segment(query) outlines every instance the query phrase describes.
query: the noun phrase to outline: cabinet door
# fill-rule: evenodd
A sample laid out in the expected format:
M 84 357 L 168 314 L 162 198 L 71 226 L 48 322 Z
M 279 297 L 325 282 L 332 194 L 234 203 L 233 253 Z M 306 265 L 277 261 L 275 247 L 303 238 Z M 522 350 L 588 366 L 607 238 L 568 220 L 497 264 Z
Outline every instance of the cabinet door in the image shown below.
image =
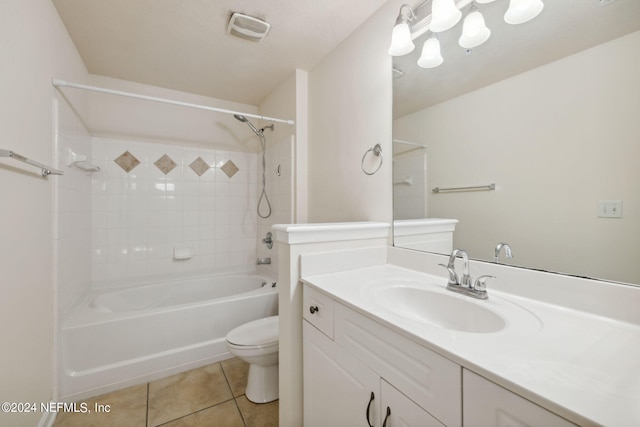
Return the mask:
M 444 425 L 415 403 L 395 388 L 382 379 L 381 384 L 382 401 L 380 418 L 385 427 L 444 427 Z
M 465 427 L 532 427 L 536 426 L 543 427 L 575 427 L 575 425 L 551 412 L 497 385 L 474 373 L 465 369 L 463 373 L 463 418 Z
M 380 398 L 379 394 L 380 382 L 379 376 L 349 354 L 306 321 L 303 324 L 304 421 L 304 427 L 357 427 L 380 426 Z M 370 424 L 366 421 L 369 414 Z

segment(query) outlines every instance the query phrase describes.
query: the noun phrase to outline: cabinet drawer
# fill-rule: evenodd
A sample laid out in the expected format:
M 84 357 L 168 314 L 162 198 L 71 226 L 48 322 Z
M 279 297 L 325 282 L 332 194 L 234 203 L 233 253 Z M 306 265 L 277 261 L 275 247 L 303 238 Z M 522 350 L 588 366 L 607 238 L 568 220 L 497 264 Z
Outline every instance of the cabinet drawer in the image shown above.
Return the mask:
M 333 340 L 334 334 L 334 311 L 333 300 L 325 295 L 305 285 L 303 289 L 303 315 L 306 320 Z
M 413 341 L 392 331 L 384 326 L 339 304 L 334 303 L 335 341 L 352 354 L 445 425 L 450 426 L 460 426 L 462 422 L 461 393 L 461 367 L 445 358 Z

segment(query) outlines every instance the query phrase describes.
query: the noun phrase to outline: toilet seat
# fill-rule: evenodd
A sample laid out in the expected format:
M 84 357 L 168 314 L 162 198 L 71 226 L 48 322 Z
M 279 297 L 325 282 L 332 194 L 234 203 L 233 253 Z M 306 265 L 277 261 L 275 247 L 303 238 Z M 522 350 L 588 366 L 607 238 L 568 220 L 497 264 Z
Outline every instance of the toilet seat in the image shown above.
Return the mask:
M 279 340 L 279 318 L 278 315 L 260 319 L 246 323 L 230 331 L 227 335 L 227 342 L 235 346 L 262 347 L 269 347 L 273 345 L 277 345 Z

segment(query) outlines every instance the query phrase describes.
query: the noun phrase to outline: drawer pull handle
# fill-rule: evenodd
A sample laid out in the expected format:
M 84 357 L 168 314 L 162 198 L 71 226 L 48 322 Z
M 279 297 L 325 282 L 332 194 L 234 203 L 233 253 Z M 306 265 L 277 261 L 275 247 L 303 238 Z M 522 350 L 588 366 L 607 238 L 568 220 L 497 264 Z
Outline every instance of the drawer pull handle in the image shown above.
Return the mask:
M 319 311 L 319 308 L 316 306 L 310 306 L 310 310 L 309 308 L 311 314 L 313 314 Z
M 391 414 L 391 411 L 389 407 L 387 407 L 386 416 L 384 420 L 383 425 L 382 427 L 386 427 L 387 421 Z
M 373 427 L 373 426 L 370 421 L 370 415 L 369 417 L 370 412 L 370 408 L 372 403 L 374 399 L 374 392 L 371 392 L 370 400 L 367 406 L 366 413 L 366 417 L 369 427 Z

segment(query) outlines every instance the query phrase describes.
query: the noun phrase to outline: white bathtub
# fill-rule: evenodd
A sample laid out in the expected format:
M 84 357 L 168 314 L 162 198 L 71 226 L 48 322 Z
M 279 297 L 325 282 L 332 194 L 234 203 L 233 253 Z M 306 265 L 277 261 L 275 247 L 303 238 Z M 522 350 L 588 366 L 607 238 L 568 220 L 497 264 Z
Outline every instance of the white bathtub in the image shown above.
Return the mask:
M 250 272 L 195 277 L 137 286 L 133 288 L 94 291 L 70 312 L 61 328 L 59 340 L 62 372 L 59 373 L 59 397 L 68 400 L 91 396 L 229 358 L 225 340 L 228 331 L 248 321 L 277 314 L 277 290 L 274 277 Z

